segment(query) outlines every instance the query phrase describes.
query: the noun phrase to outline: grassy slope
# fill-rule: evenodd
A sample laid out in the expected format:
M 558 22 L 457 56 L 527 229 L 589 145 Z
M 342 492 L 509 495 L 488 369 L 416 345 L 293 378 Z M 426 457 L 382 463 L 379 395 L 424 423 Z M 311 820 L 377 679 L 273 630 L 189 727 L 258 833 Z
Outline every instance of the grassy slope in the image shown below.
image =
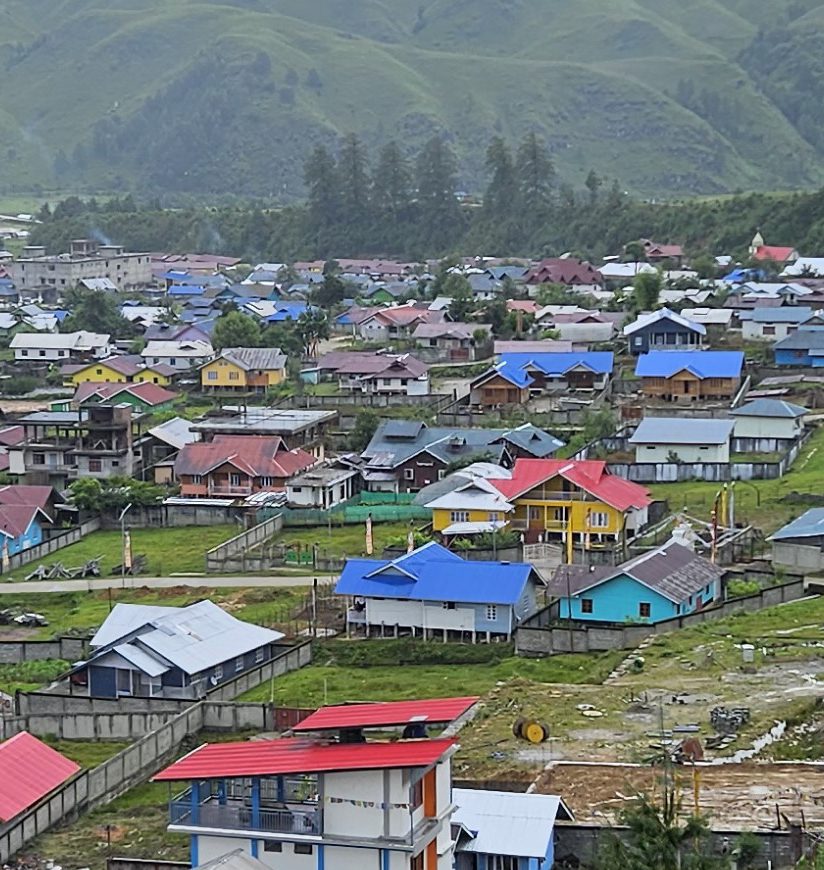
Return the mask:
M 808 507 L 787 500 L 792 492 L 821 494 L 821 482 L 824 477 L 824 430 L 819 429 L 809 441 L 788 474 L 780 479 L 735 484 L 736 515 L 739 522 L 752 522 L 768 534 L 803 513 Z M 685 507 L 688 512 L 707 521 L 720 484 L 698 481 L 675 484 L 663 484 L 650 487 L 655 497 L 667 499 L 671 510 L 677 511 Z
M 442 0 L 430 3 L 416 26 L 418 5 L 405 0 L 311 4 L 288 0 L 266 5 L 145 0 L 64 3 L 12 0 L 5 14 L 19 25 L 0 37 L 0 42 L 25 44 L 43 32 L 47 37 L 9 67 L 0 107 L 0 137 L 29 135 L 28 166 L 40 168 L 61 147 L 69 154 L 78 141 L 87 141 L 92 123 L 103 116 L 122 123 L 135 116 L 152 121 L 142 102 L 182 76 L 207 49 L 217 63 L 265 52 L 272 60 L 271 86 L 247 88 L 233 120 L 251 130 L 279 130 L 277 159 L 300 157 L 307 141 L 358 128 L 372 142 L 393 135 L 410 142 L 445 128 L 452 132 L 471 182 L 480 172 L 482 144 L 496 131 L 515 137 L 533 125 L 548 136 L 563 174 L 580 178 L 591 165 L 618 174 L 627 185 L 643 191 L 678 190 L 688 192 L 777 183 L 783 162 L 774 155 L 793 156 L 785 171 L 791 183 L 820 178 L 814 153 L 732 60 L 755 33 L 753 3 L 711 0 L 690 4 L 592 0 L 525 1 L 516 8 L 499 0 L 472 3 Z M 749 128 L 764 137 L 738 137 L 735 143 L 665 94 L 687 76 L 700 88 L 716 88 L 746 106 Z M 249 135 L 224 146 L 247 157 L 256 168 L 271 155 Z M 288 68 L 299 74 L 294 106 L 282 105 L 278 95 Z M 182 127 L 195 122 L 203 103 L 185 99 L 179 108 Z M 119 158 L 115 171 L 142 175 L 138 151 Z M 304 85 L 308 70 L 317 69 L 325 86 L 318 92 Z M 89 174 L 99 179 L 110 172 L 103 164 L 94 164 Z M 286 184 L 295 172 L 278 164 Z M 65 96 L 83 93 L 82 103 Z
M 145 576 L 163 576 L 175 573 L 202 572 L 205 568 L 205 552 L 239 533 L 235 525 L 154 529 L 138 529 L 131 531 L 133 554 L 145 554 L 149 560 Z M 88 560 L 102 556 L 101 568 L 103 576 L 111 576 L 113 568 L 122 562 L 122 540 L 119 530 L 95 532 L 78 542 L 62 549 L 43 559 L 42 563 L 46 565 L 59 561 L 67 568 L 80 566 Z M 2 577 L 4 581 L 24 579 L 39 563 L 32 563 Z

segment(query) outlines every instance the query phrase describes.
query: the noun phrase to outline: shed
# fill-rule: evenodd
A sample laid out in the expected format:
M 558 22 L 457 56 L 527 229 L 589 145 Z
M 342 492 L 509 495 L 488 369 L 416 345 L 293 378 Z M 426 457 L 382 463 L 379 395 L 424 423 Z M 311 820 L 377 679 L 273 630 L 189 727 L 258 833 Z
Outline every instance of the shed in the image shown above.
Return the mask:
M 628 441 L 635 447 L 637 463 L 647 462 L 728 463 L 730 458 L 730 439 L 735 421 L 719 419 L 670 417 L 645 417 Z

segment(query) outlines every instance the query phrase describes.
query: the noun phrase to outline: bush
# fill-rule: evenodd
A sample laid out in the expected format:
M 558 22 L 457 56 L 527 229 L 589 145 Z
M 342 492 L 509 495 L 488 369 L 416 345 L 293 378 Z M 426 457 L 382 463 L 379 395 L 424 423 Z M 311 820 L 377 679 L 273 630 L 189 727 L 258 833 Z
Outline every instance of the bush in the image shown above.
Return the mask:
M 729 581 L 727 585 L 726 590 L 728 599 L 737 598 L 755 594 L 759 592 L 761 587 L 757 580 L 750 580 L 737 579 Z
M 318 664 L 331 664 L 342 667 L 371 667 L 409 665 L 477 664 L 496 663 L 512 656 L 514 652 L 512 643 L 486 644 L 457 644 L 425 643 L 419 638 L 405 638 L 368 641 L 325 641 L 316 643 L 313 659 Z
M 41 382 L 39 378 L 28 375 L 20 375 L 0 380 L 0 394 L 5 395 L 24 395 L 29 393 L 38 387 Z

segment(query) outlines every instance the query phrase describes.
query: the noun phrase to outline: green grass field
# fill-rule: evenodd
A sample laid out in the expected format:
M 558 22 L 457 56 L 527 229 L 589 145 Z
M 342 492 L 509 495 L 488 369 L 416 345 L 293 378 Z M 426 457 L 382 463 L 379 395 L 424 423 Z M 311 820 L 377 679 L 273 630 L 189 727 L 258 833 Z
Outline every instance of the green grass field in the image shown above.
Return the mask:
M 819 494 L 824 505 L 824 496 L 821 485 L 824 478 L 824 429 L 818 429 L 810 439 L 788 473 L 781 479 L 735 483 L 736 521 L 752 523 L 763 529 L 765 533 L 770 533 L 804 512 L 809 505 L 793 503 L 790 499 L 791 493 L 810 494 Z M 667 499 L 671 511 L 676 512 L 684 508 L 691 514 L 709 522 L 711 509 L 721 484 L 697 481 L 674 484 L 657 484 L 650 487 L 654 497 Z
M 236 525 L 220 525 L 216 526 L 146 529 L 136 529 L 131 532 L 133 554 L 146 554 L 149 561 L 145 576 L 165 576 L 177 573 L 195 573 L 205 571 L 205 551 L 240 533 Z M 102 556 L 102 576 L 112 576 L 112 568 L 122 562 L 122 537 L 118 530 L 94 532 L 78 542 L 55 552 L 40 562 L 47 565 L 60 561 L 67 568 L 79 566 L 90 559 Z M 22 580 L 40 563 L 34 562 L 3 576 L 3 581 Z
M 0 691 L 13 696 L 15 691 L 30 691 L 52 681 L 69 669 L 71 663 L 63 660 L 53 659 L 30 661 L 17 664 L 0 664 Z
M 321 553 L 337 557 L 353 557 L 365 555 L 365 525 L 361 523 L 345 525 L 322 526 L 310 528 L 286 528 L 273 539 L 275 543 L 287 545 L 300 545 L 304 548 L 311 548 L 313 544 L 317 544 Z M 405 537 L 409 530 L 409 522 L 373 523 L 373 537 L 374 557 L 379 558 L 384 547 L 394 539 Z M 423 521 L 415 520 L 415 527 L 422 525 Z

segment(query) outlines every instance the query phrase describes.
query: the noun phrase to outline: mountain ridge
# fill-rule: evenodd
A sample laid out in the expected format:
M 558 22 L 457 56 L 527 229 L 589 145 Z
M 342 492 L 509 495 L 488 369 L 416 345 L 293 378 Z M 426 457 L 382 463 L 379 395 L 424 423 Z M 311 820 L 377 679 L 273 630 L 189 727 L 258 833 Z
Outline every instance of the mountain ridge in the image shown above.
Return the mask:
M 815 54 L 824 27 L 824 4 L 801 0 L 686 0 L 552 0 L 437 0 L 423 4 L 406 0 L 336 0 L 324 4 L 295 0 L 73 0 L 7 0 L 0 14 L 0 57 L 7 85 L 0 94 L 0 188 L 24 189 L 36 183 L 86 188 L 255 195 L 288 201 L 302 195 L 301 163 L 314 144 L 334 145 L 345 133 L 356 131 L 373 151 L 391 137 L 411 150 L 432 135 L 444 135 L 459 156 L 461 183 L 474 192 L 482 188 L 484 148 L 494 134 L 513 140 L 534 128 L 549 144 L 561 178 L 578 185 L 590 169 L 615 177 L 630 191 L 652 197 L 721 193 L 742 189 L 807 188 L 824 182 L 824 138 L 804 111 L 804 98 L 824 96 L 824 65 Z

